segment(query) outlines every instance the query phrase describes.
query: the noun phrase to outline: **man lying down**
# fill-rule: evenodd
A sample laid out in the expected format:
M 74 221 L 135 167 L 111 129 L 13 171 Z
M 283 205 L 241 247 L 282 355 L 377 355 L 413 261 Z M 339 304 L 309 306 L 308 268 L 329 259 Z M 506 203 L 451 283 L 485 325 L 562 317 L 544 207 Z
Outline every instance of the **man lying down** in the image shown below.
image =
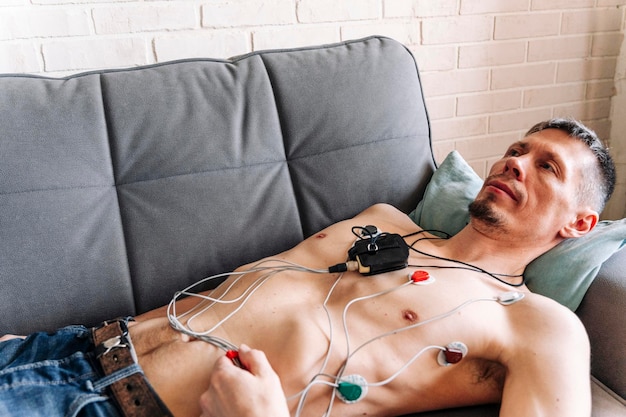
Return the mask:
M 575 315 L 552 300 L 529 292 L 522 281 L 525 265 L 566 238 L 577 238 L 592 230 L 615 185 L 613 161 L 595 134 L 574 120 L 556 119 L 537 124 L 495 164 L 470 209 L 470 223 L 459 233 L 445 240 L 419 228 L 404 214 L 388 205 L 375 205 L 351 219 L 330 226 L 284 253 L 238 269 L 214 291 L 185 297 L 191 290 L 176 294 L 171 304 L 134 319 L 109 322 L 96 330 L 75 326 L 24 338 L 5 336 L 0 344 L 0 414 L 26 416 L 289 416 L 396 416 L 414 412 L 486 403 L 501 403 L 501 416 L 590 416 L 591 403 L 589 380 L 589 345 L 585 330 Z

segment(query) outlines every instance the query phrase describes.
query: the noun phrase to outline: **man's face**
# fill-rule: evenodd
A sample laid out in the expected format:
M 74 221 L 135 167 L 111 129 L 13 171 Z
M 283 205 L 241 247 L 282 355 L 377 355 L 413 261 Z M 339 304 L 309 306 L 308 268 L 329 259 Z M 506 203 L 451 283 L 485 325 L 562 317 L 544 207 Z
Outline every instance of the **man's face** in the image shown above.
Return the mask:
M 584 179 L 584 173 L 593 166 L 594 156 L 583 142 L 569 137 L 564 131 L 556 129 L 547 129 L 528 136 L 513 144 L 501 159 L 494 164 L 477 197 L 470 207 L 473 225 L 487 232 L 505 232 L 521 239 L 555 239 L 563 226 L 575 219 L 579 211 L 577 195 L 578 186 Z

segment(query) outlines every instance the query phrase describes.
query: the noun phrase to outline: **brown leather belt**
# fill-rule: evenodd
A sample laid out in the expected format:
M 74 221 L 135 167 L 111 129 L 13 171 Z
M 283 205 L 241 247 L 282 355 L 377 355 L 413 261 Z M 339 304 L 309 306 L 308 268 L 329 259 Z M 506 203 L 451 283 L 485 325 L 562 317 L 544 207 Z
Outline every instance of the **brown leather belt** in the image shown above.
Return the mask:
M 120 410 L 125 417 L 172 417 L 171 413 L 153 390 L 141 372 L 135 372 L 108 386 Z M 118 320 L 116 321 L 106 322 L 100 327 L 92 329 L 92 336 L 96 350 L 96 356 L 106 377 L 115 372 L 136 364 L 128 336 L 128 330 L 125 321 Z

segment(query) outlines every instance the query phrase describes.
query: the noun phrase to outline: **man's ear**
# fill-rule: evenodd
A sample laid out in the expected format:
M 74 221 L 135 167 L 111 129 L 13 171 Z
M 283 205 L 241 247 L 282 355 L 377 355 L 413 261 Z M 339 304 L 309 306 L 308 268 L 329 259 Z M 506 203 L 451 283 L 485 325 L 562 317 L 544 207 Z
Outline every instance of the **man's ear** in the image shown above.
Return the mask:
M 564 238 L 574 238 L 583 236 L 592 230 L 596 225 L 599 219 L 599 216 L 597 212 L 593 210 L 588 210 L 578 214 L 576 218 L 572 222 L 567 224 L 560 230 L 559 235 Z

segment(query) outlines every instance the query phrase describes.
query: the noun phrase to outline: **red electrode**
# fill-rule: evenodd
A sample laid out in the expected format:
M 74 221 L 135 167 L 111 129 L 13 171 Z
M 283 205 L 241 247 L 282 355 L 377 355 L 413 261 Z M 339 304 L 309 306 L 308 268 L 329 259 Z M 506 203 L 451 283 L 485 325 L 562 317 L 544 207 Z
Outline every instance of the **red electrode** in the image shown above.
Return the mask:
M 446 361 L 451 364 L 455 364 L 459 362 L 463 358 L 464 354 L 462 350 L 458 348 L 447 346 L 449 347 L 446 347 L 444 352 Z
M 411 275 L 410 279 L 415 283 L 422 282 L 427 280 L 430 278 L 430 274 L 427 271 L 423 270 L 415 270 Z
M 468 348 L 464 343 L 456 341 L 448 344 L 447 346 L 440 351 L 437 357 L 437 362 L 442 366 L 448 366 L 453 365 L 459 362 L 466 356 L 468 352 Z
M 240 368 L 245 369 L 240 360 L 238 351 L 234 350 L 227 350 L 226 353 L 226 357 L 232 361 L 234 365 L 235 365 Z

